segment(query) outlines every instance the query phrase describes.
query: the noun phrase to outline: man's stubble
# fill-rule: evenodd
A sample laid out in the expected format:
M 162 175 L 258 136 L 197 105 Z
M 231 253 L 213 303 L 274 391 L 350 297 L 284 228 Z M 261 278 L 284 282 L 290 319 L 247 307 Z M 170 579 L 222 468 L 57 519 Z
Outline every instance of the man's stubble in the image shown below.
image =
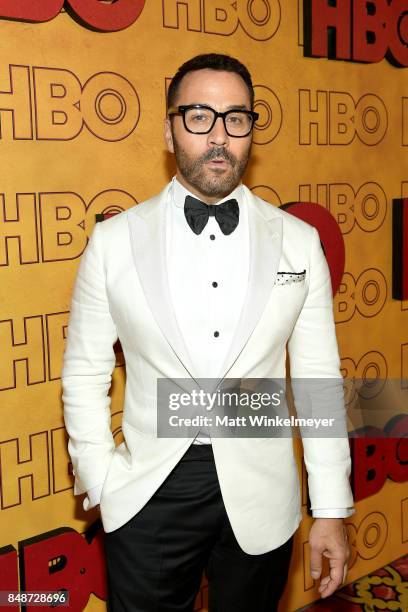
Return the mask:
M 223 147 L 214 147 L 205 154 L 199 157 L 193 157 L 183 148 L 179 144 L 173 134 L 173 143 L 177 166 L 180 173 L 188 184 L 192 186 L 199 192 L 208 197 L 218 197 L 221 199 L 233 191 L 240 182 L 247 166 L 250 157 L 251 147 L 251 143 L 244 155 L 239 159 Z M 211 160 L 223 158 L 230 164 L 230 171 L 226 172 L 222 169 L 217 170 L 216 168 L 210 170 L 206 168 L 206 163 Z

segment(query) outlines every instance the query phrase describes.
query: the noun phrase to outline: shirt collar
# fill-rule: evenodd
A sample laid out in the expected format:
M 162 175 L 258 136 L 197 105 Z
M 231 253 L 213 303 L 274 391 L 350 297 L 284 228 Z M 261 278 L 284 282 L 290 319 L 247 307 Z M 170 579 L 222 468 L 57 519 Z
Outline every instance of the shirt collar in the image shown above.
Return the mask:
M 172 180 L 173 186 L 173 201 L 176 206 L 180 208 L 184 208 L 184 203 L 186 196 L 191 196 L 195 198 L 199 199 L 196 195 L 191 192 L 186 188 L 177 180 L 175 175 Z M 220 204 L 234 197 L 237 201 L 240 208 L 243 200 L 242 183 L 240 183 L 232 192 L 223 198 L 216 202 L 216 205 Z

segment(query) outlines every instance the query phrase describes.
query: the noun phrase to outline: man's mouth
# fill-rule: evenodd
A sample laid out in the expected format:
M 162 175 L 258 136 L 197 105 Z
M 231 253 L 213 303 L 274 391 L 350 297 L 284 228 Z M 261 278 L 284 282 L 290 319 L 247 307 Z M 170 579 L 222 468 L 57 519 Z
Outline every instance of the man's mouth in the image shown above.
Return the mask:
M 216 169 L 224 171 L 235 166 L 233 156 L 229 155 L 227 151 L 217 151 L 213 150 L 213 151 L 204 157 L 203 161 L 206 165 L 214 170 Z
M 229 163 L 226 159 L 222 158 L 214 158 L 216 159 L 212 159 L 207 163 L 214 164 L 219 166 L 223 166 L 229 164 Z

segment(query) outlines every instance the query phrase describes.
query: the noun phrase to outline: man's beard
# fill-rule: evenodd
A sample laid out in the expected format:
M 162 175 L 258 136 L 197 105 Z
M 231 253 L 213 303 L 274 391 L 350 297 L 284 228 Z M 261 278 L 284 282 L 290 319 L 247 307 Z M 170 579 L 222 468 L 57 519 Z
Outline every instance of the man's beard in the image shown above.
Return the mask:
M 188 184 L 197 189 L 197 191 L 205 196 L 222 198 L 232 192 L 240 182 L 246 168 L 250 156 L 251 144 L 248 149 L 240 160 L 223 147 L 219 147 L 215 146 L 205 154 L 199 157 L 193 157 L 184 149 L 179 145 L 173 135 L 173 143 L 177 166 L 181 174 Z M 205 168 L 206 163 L 214 159 L 225 159 L 230 165 L 230 171 L 223 169 L 218 170 L 214 168 L 210 171 Z

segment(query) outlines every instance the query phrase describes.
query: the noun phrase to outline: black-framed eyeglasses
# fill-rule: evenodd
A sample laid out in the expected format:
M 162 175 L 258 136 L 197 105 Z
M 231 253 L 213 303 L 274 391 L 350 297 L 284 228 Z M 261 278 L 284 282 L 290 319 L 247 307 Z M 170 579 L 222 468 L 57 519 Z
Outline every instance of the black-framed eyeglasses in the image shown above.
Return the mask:
M 225 130 L 228 135 L 232 137 L 245 137 L 249 135 L 255 123 L 259 117 L 258 113 L 253 111 L 236 109 L 230 110 L 223 112 L 218 112 L 209 106 L 200 104 L 176 106 L 168 108 L 168 116 L 178 115 L 182 116 L 185 129 L 189 132 L 195 134 L 207 134 L 212 130 L 218 117 L 222 118 Z

